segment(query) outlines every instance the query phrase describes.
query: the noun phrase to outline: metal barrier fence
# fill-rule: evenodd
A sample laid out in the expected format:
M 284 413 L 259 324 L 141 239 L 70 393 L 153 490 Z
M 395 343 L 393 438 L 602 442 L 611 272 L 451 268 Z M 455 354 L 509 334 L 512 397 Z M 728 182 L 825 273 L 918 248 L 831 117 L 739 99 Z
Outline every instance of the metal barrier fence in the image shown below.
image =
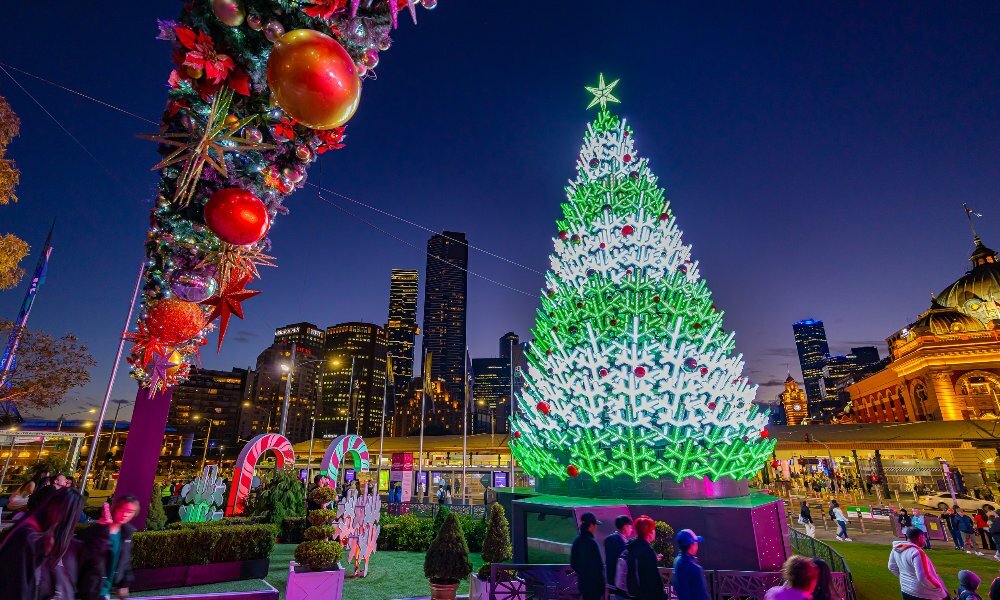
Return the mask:
M 434 518 L 442 507 L 445 507 L 457 515 L 467 515 L 479 518 L 485 518 L 488 506 L 479 504 L 472 505 L 462 504 L 455 504 L 443 505 L 438 503 L 422 502 L 400 502 L 396 503 L 382 502 L 381 511 L 386 514 L 395 515 L 410 514 L 422 518 Z
M 569 565 L 557 564 L 536 565 L 522 564 L 493 564 L 491 573 L 490 590 L 488 600 L 578 600 L 580 596 L 577 589 L 576 575 Z M 705 575 L 711 600 L 763 600 L 767 590 L 782 583 L 780 572 L 714 571 L 706 571 Z M 848 572 L 834 572 L 834 600 L 855 600 L 853 583 Z M 671 583 L 672 569 L 661 567 L 660 572 L 668 597 L 673 597 Z
M 846 600 L 856 600 L 856 593 L 854 587 L 852 574 L 844 557 L 830 546 L 793 528 L 789 528 L 790 544 L 797 554 L 822 559 L 828 563 L 835 574 L 842 574 L 843 596 Z M 835 588 L 838 586 L 835 580 Z

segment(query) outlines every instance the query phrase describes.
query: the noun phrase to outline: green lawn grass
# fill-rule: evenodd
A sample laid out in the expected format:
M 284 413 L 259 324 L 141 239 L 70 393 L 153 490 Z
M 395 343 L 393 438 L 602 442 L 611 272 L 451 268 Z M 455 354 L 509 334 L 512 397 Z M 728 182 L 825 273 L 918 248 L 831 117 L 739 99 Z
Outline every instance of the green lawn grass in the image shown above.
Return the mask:
M 423 575 L 424 552 L 378 551 L 372 557 L 367 578 L 345 579 L 343 597 L 352 600 L 383 600 L 429 596 L 430 590 L 428 582 Z M 270 570 L 267 581 L 281 592 L 283 599 L 288 576 L 289 563 L 293 558 L 295 544 L 277 544 L 270 556 Z M 477 553 L 470 553 L 474 573 L 482 564 L 481 556 Z M 459 587 L 458 594 L 468 594 L 469 584 L 467 579 Z
M 830 545 L 845 558 L 852 573 L 859 600 L 883 600 L 900 597 L 899 581 L 888 569 L 889 547 L 871 544 L 831 542 Z M 978 574 L 983 582 L 980 588 L 980 595 L 987 596 L 989 584 L 995 577 L 1000 576 L 1000 562 L 993 561 L 989 556 L 980 557 L 949 549 L 932 549 L 928 554 L 941 578 L 953 596 L 958 585 L 957 574 L 959 570 L 968 569 Z

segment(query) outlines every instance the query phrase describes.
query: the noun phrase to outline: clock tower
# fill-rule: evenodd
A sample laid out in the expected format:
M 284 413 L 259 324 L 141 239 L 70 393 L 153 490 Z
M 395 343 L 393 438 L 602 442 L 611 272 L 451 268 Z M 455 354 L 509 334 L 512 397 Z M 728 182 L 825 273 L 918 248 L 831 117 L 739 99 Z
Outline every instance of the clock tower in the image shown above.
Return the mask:
M 787 426 L 799 426 L 808 415 L 808 412 L 805 392 L 799 386 L 795 380 L 789 375 L 785 382 L 785 388 L 784 392 L 780 394 L 780 400 L 785 412 Z

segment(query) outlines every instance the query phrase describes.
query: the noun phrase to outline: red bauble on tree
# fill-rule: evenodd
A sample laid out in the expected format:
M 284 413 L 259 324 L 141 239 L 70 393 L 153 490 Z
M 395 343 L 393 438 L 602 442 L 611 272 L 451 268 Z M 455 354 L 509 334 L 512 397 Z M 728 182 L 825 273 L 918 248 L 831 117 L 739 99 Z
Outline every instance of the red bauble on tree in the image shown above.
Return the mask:
M 550 406 L 547 402 L 541 401 L 536 404 L 536 409 L 543 414 L 547 415 L 550 411 Z
M 241 246 L 256 243 L 266 235 L 271 221 L 264 202 L 248 191 L 237 188 L 225 188 L 212 194 L 204 208 L 204 216 L 206 224 L 219 239 L 231 244 Z
M 569 477 L 576 478 L 579 474 L 579 470 L 577 466 L 571 464 L 566 467 L 566 472 Z
M 633 234 L 635 230 L 633 226 L 629 225 L 624 225 L 626 226 L 622 227 L 621 232 L 623 236 L 628 236 Z
M 349 120 L 357 108 L 360 100 L 361 83 L 355 62 L 344 48 L 330 36 L 314 30 L 298 29 L 284 34 L 271 49 L 267 64 L 267 81 L 278 105 L 295 120 L 313 129 L 326 130 L 341 126 Z
M 187 341 L 199 334 L 208 322 L 203 309 L 196 304 L 173 298 L 168 298 L 156 302 L 148 308 L 145 323 L 146 331 L 157 340 L 167 345 L 176 345 Z
M 522 437 L 522 435 L 520 431 L 516 431 L 513 433 L 514 437 L 518 439 Z

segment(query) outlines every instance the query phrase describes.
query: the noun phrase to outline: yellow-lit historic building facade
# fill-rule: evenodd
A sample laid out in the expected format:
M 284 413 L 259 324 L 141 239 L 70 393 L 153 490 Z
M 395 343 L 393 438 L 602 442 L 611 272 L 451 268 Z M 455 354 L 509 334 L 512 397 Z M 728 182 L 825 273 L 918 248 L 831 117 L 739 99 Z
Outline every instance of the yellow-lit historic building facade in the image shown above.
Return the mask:
M 1000 415 L 1000 264 L 996 253 L 975 236 L 975 248 L 971 256 L 972 268 L 963 276 L 934 297 L 931 306 L 914 322 L 887 338 L 891 361 L 884 369 L 848 387 L 851 402 L 844 420 L 862 423 L 874 423 L 967 420 Z
M 784 410 L 786 424 L 789 426 L 799 426 L 808 415 L 808 411 L 807 400 L 805 392 L 791 376 L 789 375 L 784 384 L 785 390 L 778 396 Z

